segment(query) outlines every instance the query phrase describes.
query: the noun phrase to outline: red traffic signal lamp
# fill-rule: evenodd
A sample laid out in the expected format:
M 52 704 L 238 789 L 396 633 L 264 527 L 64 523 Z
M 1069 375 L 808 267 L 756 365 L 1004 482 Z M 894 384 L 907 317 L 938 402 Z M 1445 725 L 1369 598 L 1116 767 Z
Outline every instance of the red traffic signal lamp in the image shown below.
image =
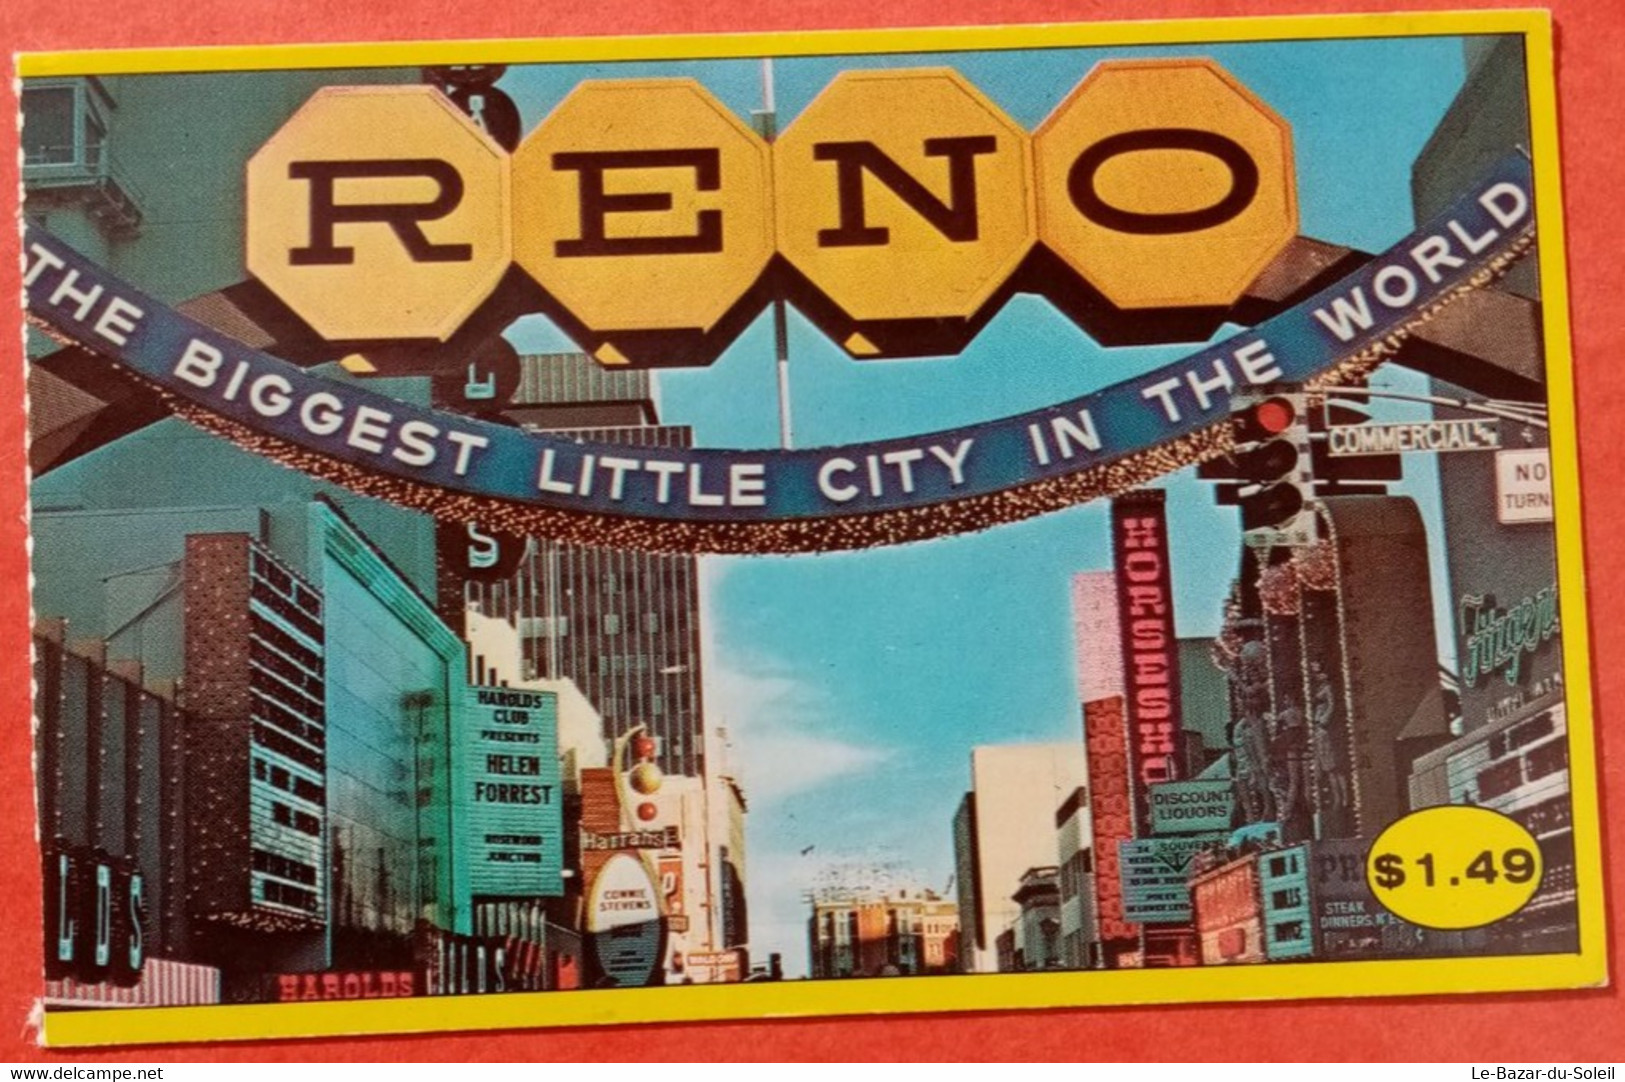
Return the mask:
M 1235 419 L 1237 443 L 1253 442 L 1281 435 L 1301 420 L 1299 404 L 1286 395 L 1274 395 L 1255 403 L 1248 409 L 1237 414 Z
M 1233 403 L 1234 449 L 1228 454 L 1200 464 L 1197 476 L 1223 482 L 1217 494 L 1219 503 L 1239 506 L 1242 528 L 1251 544 L 1301 544 L 1313 539 L 1312 516 L 1306 515 L 1306 503 L 1312 488 L 1305 395 L 1295 392 L 1270 394 L 1254 399 L 1237 398 Z

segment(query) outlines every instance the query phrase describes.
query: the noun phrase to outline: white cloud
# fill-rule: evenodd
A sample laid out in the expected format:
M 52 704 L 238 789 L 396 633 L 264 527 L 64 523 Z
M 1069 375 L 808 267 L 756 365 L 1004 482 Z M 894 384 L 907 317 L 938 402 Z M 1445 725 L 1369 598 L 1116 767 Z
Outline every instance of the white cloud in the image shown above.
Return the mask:
M 751 658 L 732 653 L 705 665 L 707 715 L 727 728 L 733 755 L 752 805 L 772 803 L 840 779 L 873 771 L 893 755 L 891 749 L 865 745 L 828 735 L 838 716 L 826 692 L 814 682 L 791 673 L 785 665 L 763 658 Z

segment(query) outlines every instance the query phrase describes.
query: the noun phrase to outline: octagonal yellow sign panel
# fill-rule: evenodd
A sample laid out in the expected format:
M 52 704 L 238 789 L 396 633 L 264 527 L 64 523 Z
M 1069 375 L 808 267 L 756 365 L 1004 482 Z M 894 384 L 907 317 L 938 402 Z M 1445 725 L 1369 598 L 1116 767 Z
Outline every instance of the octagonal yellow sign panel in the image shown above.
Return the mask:
M 945 69 L 844 72 L 826 87 L 773 145 L 779 251 L 855 321 L 968 318 L 990 298 L 1030 249 L 1035 233 L 1029 136 L 956 71 Z
M 512 259 L 508 167 L 505 153 L 473 122 L 432 87 L 327 87 L 313 96 L 250 160 L 247 171 L 247 263 L 249 270 L 327 339 L 447 339 L 493 290 Z
M 1040 239 L 1119 308 L 1230 306 L 1298 231 L 1290 130 L 1286 122 L 1210 59 L 1109 61 L 1098 64 L 1034 133 Z
M 652 79 L 581 83 L 526 139 L 513 158 L 517 263 L 579 320 L 596 331 L 711 328 L 760 275 L 772 253 L 770 168 L 767 144 L 693 79 Z

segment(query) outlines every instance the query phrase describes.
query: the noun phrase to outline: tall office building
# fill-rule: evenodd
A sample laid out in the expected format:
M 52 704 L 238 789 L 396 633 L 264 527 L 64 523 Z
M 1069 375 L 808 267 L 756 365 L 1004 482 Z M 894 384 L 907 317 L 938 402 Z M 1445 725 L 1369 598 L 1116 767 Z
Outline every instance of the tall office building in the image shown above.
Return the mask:
M 997 970 L 996 938 L 1020 919 L 1022 906 L 1016 900 L 1025 873 L 1033 867 L 1054 867 L 1056 860 L 1055 810 L 1086 781 L 1085 750 L 1080 742 L 1065 743 L 977 747 L 971 753 L 972 785 L 954 821 L 957 878 L 961 884 L 960 902 L 961 958 L 965 972 L 989 972 Z
M 484 538 L 452 525 L 442 534 L 440 604 L 447 619 L 467 604 L 487 615 L 511 619 L 522 633 L 527 677 L 574 680 L 603 716 L 606 735 L 613 738 L 643 724 L 657 743 L 657 763 L 668 774 L 700 777 L 706 770 L 701 693 L 698 563 L 693 555 L 662 555 L 560 543 L 543 539 Z M 691 435 L 687 426 L 661 425 L 648 372 L 606 370 L 585 354 L 542 354 L 521 357 L 518 384 L 501 416 L 530 429 L 639 446 L 688 447 Z M 512 545 L 520 550 L 497 564 L 515 569 L 499 578 L 479 574 L 480 554 L 493 546 Z

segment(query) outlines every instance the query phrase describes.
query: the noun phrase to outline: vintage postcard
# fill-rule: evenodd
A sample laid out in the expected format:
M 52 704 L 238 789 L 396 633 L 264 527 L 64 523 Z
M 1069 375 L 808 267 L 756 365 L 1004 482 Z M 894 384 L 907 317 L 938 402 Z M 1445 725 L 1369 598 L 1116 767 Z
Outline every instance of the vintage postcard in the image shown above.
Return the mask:
M 57 1046 L 766 1016 L 1571 988 L 1607 980 L 1550 23 L 1539 13 L 1499 12 L 770 36 L 327 46 L 27 55 L 19 58 L 32 511 L 36 781 L 43 880 L 42 1037 Z

